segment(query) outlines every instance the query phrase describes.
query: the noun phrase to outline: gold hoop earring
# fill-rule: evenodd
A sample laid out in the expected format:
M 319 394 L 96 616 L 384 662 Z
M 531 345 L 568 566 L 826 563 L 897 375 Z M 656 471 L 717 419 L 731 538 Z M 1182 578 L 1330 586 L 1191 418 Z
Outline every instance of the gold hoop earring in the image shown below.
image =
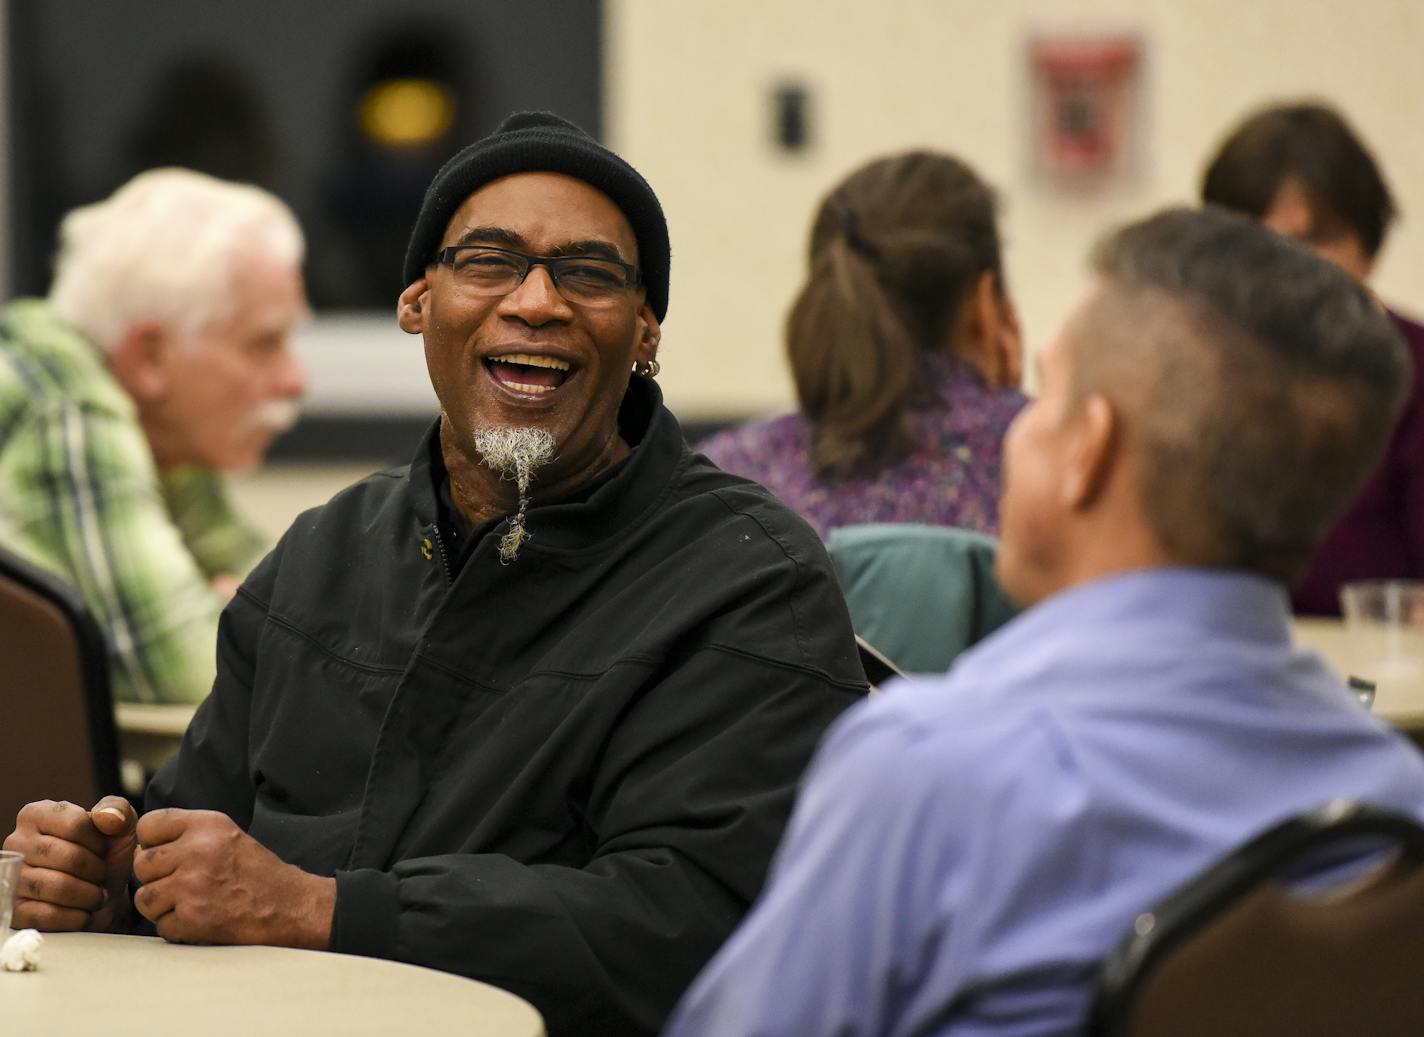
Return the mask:
M 640 377 L 651 379 L 656 377 L 660 371 L 660 364 L 656 359 L 652 359 L 641 365 L 637 364 L 634 365 L 634 373 Z

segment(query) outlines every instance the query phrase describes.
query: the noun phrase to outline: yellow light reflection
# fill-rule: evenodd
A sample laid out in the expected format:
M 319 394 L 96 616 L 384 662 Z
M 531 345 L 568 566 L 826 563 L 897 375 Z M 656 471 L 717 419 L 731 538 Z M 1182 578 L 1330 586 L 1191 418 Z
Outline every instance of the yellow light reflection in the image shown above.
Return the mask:
M 417 147 L 431 143 L 445 133 L 453 123 L 455 112 L 454 94 L 449 88 L 433 80 L 420 78 L 403 78 L 382 81 L 369 88 L 360 99 L 358 106 L 359 121 L 363 132 L 378 145 L 391 148 Z

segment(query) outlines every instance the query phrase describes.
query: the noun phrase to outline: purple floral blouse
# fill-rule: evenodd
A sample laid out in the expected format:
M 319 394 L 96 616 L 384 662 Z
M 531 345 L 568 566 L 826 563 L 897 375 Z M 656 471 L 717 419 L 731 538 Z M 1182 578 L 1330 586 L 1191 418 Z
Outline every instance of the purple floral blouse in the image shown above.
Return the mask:
M 997 535 L 1003 437 L 1010 422 L 1027 401 L 1020 391 L 990 388 L 973 366 L 951 354 L 930 355 L 923 365 L 923 389 L 913 394 L 908 408 L 914 446 L 911 453 L 889 468 L 858 478 L 823 480 L 814 473 L 810 464 L 810 428 L 798 413 L 756 421 L 716 434 L 696 447 L 722 469 L 759 481 L 810 522 L 824 539 L 834 527 L 873 522 L 911 522 L 959 526 Z

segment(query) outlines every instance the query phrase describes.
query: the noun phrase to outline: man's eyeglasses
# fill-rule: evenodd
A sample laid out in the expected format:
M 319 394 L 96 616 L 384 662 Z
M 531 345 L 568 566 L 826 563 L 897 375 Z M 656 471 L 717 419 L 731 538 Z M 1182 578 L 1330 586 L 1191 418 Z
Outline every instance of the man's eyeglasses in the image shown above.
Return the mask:
M 566 300 L 587 305 L 606 305 L 616 301 L 627 289 L 642 285 L 642 275 L 637 267 L 615 259 L 596 256 L 539 257 L 503 248 L 484 245 L 456 245 L 441 250 L 436 257 L 437 263 L 449 266 L 461 285 L 480 295 L 501 296 L 513 291 L 524 281 L 532 267 L 542 266 L 547 269 L 556 288 Z

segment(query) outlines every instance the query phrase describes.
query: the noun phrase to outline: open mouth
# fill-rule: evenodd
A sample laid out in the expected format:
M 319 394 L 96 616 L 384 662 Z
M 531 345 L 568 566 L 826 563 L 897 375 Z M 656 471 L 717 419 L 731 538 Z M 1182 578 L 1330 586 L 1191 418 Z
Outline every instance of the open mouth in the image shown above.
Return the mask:
M 484 362 L 493 379 L 509 391 L 532 396 L 537 396 L 555 392 L 570 375 L 571 365 L 566 361 L 555 357 L 531 354 L 515 353 L 485 358 Z

